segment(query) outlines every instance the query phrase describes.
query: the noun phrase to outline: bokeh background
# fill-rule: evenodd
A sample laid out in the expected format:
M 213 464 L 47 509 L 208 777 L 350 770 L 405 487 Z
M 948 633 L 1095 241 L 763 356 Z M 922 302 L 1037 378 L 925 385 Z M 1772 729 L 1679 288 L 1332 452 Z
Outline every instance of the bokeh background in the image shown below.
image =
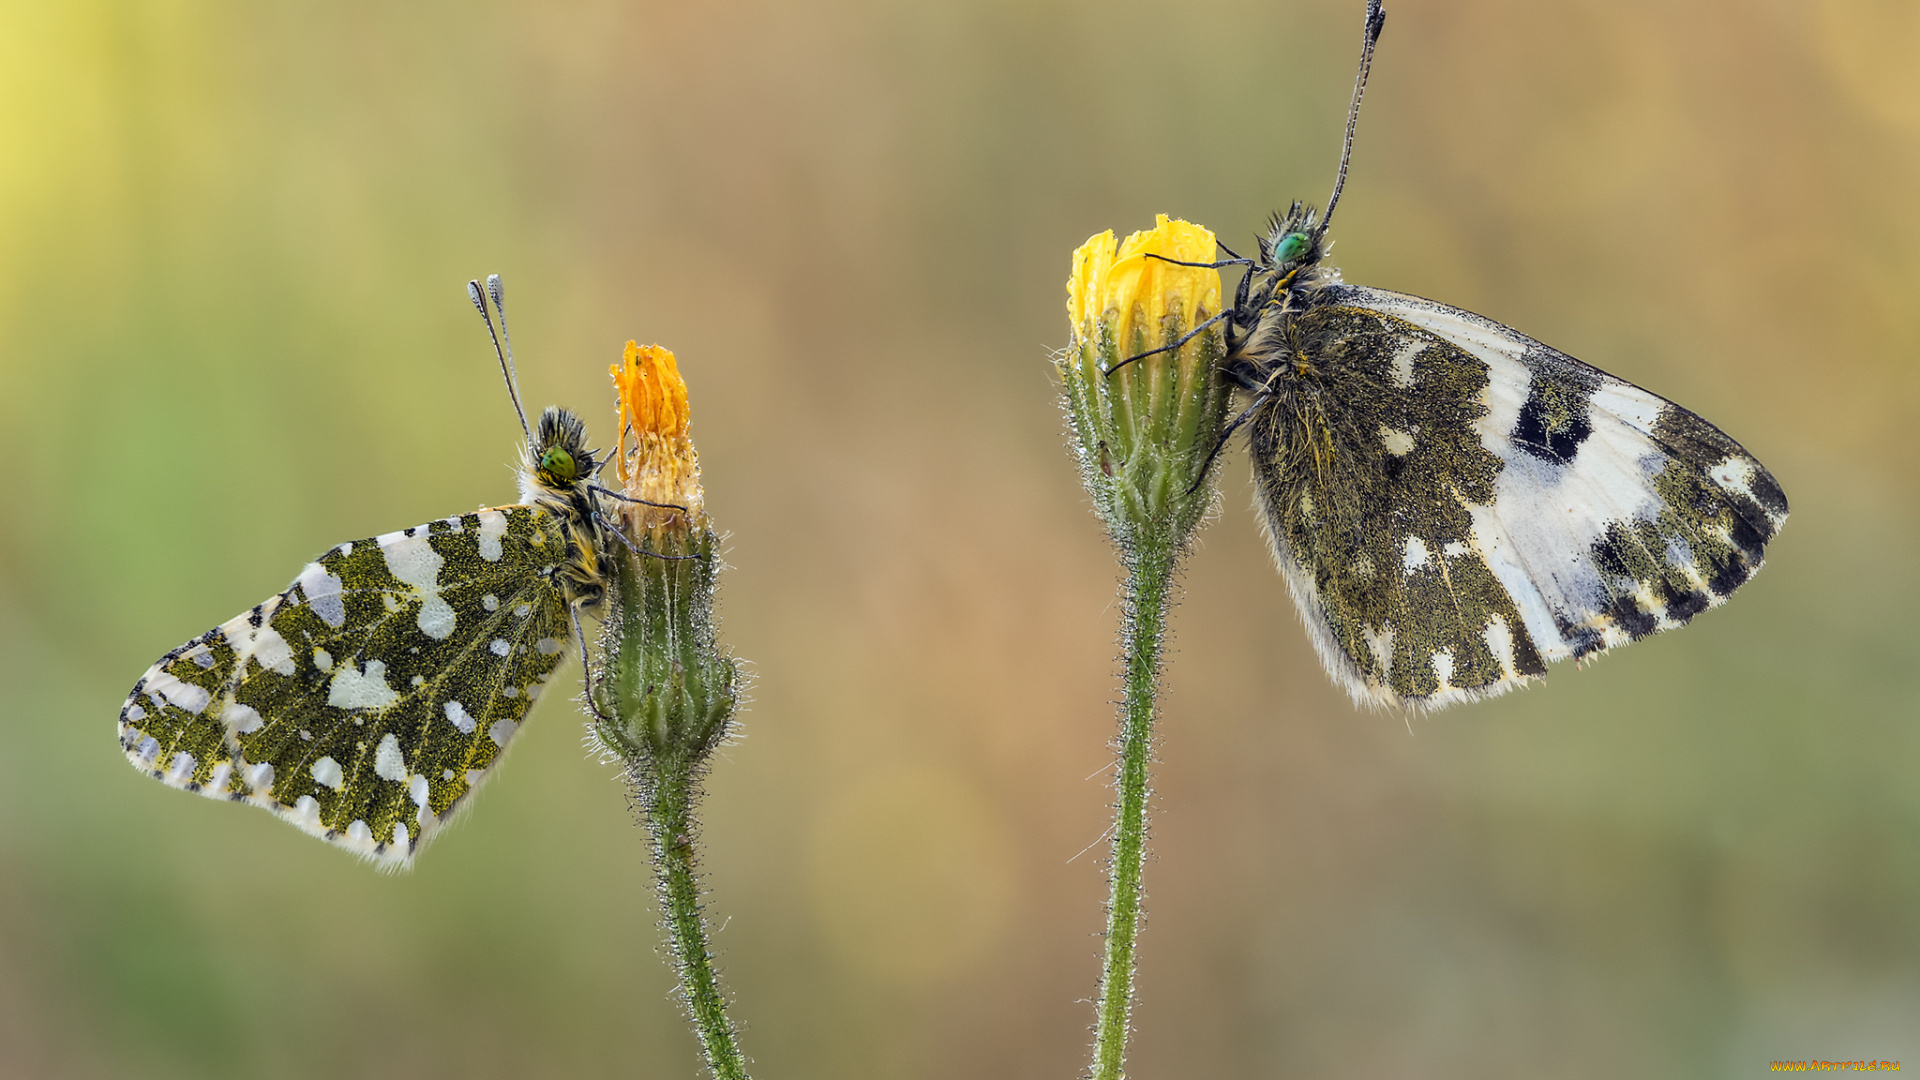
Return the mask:
M 1176 213 L 1244 243 L 1273 208 L 1329 189 L 1360 25 L 1360 0 L 1122 2 L 286 3 L 71 1 L 0 5 L 0 795 L 0 1073 L 7 1077 L 693 1077 L 696 1051 L 672 1000 L 642 843 L 615 775 L 583 753 L 581 718 L 549 700 L 470 814 L 405 876 L 385 877 L 257 812 L 187 797 L 128 769 L 112 730 L 125 691 L 159 653 L 272 593 L 326 546 L 510 498 L 516 428 L 463 282 L 504 273 L 529 407 L 564 401 L 612 435 L 607 367 L 630 336 L 679 352 L 715 519 L 732 532 L 722 631 L 757 674 L 744 734 L 713 770 L 706 833 L 717 946 L 759 1076 L 1070 1078 L 1083 1066 L 1096 970 L 1116 643 L 1116 569 L 1068 460 L 1047 357 L 1063 340 L 1068 253 L 1090 234 Z M 1920 373 L 1920 8 L 1907 0 L 1393 0 L 1336 236 L 1348 279 L 1435 297 L 1506 322 L 1706 414 L 1773 468 L 1795 505 L 1765 572 L 1724 610 L 1516 696 L 1418 719 L 1356 713 L 1322 674 L 1256 533 L 1243 450 L 1225 467 L 1223 509 L 1190 563 L 1167 679 L 1132 1076 L 1742 1077 L 1777 1059 L 1920 1059 Z

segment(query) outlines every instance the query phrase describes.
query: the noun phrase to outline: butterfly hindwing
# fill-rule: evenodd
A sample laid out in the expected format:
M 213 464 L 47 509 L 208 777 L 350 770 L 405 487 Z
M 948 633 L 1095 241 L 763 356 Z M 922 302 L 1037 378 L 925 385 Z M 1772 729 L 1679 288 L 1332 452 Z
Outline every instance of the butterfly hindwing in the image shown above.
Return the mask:
M 1548 661 L 1584 657 L 1676 625 L 1721 602 L 1760 566 L 1765 545 L 1786 517 L 1787 505 L 1775 480 L 1734 441 L 1686 410 L 1484 318 L 1433 302 L 1383 291 L 1334 285 L 1290 322 L 1287 344 L 1302 370 L 1252 424 L 1253 453 L 1264 515 L 1275 553 L 1324 662 L 1357 700 L 1434 707 L 1502 692 L 1544 673 Z
M 534 506 L 509 506 L 447 519 L 334 548 L 303 570 L 288 590 L 168 654 L 138 682 L 121 713 L 121 741 L 133 763 L 169 784 L 260 805 L 302 828 L 390 866 L 403 865 L 491 768 L 568 648 L 572 634 L 567 602 L 556 576 L 568 556 L 566 535 L 556 517 Z

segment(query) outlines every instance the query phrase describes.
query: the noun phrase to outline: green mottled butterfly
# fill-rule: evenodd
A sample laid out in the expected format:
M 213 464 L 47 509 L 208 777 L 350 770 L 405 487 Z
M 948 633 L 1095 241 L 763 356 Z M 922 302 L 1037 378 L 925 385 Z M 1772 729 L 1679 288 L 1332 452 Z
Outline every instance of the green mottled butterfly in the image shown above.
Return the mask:
M 549 407 L 529 430 L 514 379 L 500 279 L 489 277 L 487 293 L 501 321 L 497 335 L 478 281 L 469 283 L 470 298 L 485 320 L 526 440 L 520 504 L 486 509 L 335 547 L 301 570 L 287 590 L 166 654 L 138 681 L 120 713 L 119 740 L 133 765 L 171 786 L 265 808 L 302 829 L 394 869 L 405 865 L 492 769 L 573 642 L 581 640 L 577 609 L 597 606 L 607 592 L 609 537 L 630 543 L 601 510 L 604 497 L 630 501 L 594 482 L 604 462 L 585 446 L 585 425 L 570 411 Z
M 1548 661 L 1585 658 L 1679 624 L 1724 600 L 1755 573 L 1789 509 L 1779 483 L 1740 445 L 1694 413 L 1481 316 L 1417 297 L 1342 283 L 1338 271 L 1322 264 L 1327 227 L 1345 181 L 1360 102 L 1384 14 L 1379 0 L 1368 1 L 1362 53 L 1337 179 L 1324 217 L 1298 202 L 1260 238 L 1258 256 L 1197 265 L 1247 267 L 1232 306 L 1193 331 L 1224 321 L 1227 350 L 1222 373 L 1252 398 L 1221 436 L 1246 427 L 1265 525 L 1275 558 L 1328 673 L 1359 702 L 1433 708 L 1501 693 L 1543 675 Z

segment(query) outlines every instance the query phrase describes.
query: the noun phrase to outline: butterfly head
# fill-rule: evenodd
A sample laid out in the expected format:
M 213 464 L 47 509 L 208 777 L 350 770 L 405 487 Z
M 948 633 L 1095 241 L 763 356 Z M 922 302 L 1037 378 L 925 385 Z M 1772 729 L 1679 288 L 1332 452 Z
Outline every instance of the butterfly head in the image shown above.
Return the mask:
M 591 479 L 597 470 L 594 452 L 585 445 L 585 424 L 569 410 L 550 406 L 540 416 L 534 441 L 529 447 L 529 471 L 537 485 L 550 490 L 569 491 Z
M 1260 241 L 1262 270 L 1278 275 L 1277 285 L 1284 286 L 1315 267 L 1322 259 L 1325 253 L 1317 211 L 1296 200 L 1286 214 L 1274 214 L 1267 233 Z
M 1259 238 L 1259 256 L 1247 282 L 1243 283 L 1240 304 L 1247 309 L 1245 323 L 1256 319 L 1258 312 L 1273 304 L 1289 311 L 1299 307 L 1310 290 L 1335 280 L 1334 272 L 1321 265 L 1326 252 L 1322 220 L 1314 209 L 1297 200 L 1286 213 L 1273 216 L 1266 234 Z

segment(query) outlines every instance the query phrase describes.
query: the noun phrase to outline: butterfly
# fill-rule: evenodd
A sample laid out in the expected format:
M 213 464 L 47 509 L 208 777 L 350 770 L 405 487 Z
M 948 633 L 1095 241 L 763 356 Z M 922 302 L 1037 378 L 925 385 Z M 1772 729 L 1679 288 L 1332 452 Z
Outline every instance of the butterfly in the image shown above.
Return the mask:
M 1239 428 L 1246 427 L 1263 524 L 1276 562 L 1327 672 L 1358 703 L 1434 708 L 1502 693 L 1544 675 L 1548 662 L 1586 658 L 1680 624 L 1723 602 L 1762 566 L 1765 547 L 1787 519 L 1788 503 L 1775 478 L 1734 440 L 1686 409 L 1484 317 L 1419 297 L 1347 284 L 1325 262 L 1327 228 L 1346 179 L 1358 109 L 1384 16 L 1380 0 L 1368 0 L 1362 55 L 1336 184 L 1324 216 L 1297 202 L 1260 237 L 1257 257 L 1180 265 L 1246 267 L 1231 305 L 1166 349 L 1223 322 L 1226 353 L 1220 372 L 1252 400 L 1227 425 L 1214 452 Z
M 608 591 L 611 542 L 632 543 L 606 514 L 604 499 L 639 502 L 600 486 L 595 478 L 607 462 L 586 446 L 585 423 L 565 409 L 550 406 L 530 428 L 518 401 L 500 279 L 493 275 L 484 298 L 478 281 L 469 283 L 469 297 L 485 320 L 525 437 L 519 504 L 487 508 L 335 547 L 304 567 L 286 590 L 164 655 L 137 682 L 119 714 L 119 740 L 132 765 L 164 783 L 212 798 L 249 803 L 392 870 L 403 867 L 491 772 L 572 645 L 585 649 L 577 613 L 598 608 Z M 486 299 L 500 318 L 496 336 Z

